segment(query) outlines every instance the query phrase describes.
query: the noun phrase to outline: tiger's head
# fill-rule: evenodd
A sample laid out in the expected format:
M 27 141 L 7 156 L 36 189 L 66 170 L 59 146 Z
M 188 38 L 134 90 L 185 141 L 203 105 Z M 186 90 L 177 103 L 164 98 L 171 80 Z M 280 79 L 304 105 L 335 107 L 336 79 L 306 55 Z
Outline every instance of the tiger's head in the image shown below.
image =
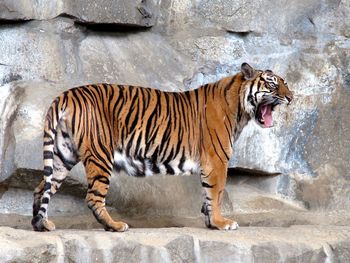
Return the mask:
M 268 128 L 273 126 L 272 112 L 277 105 L 282 104 L 289 104 L 293 98 L 293 94 L 288 88 L 287 83 L 279 76 L 275 74 L 270 70 L 261 71 L 253 69 L 248 63 L 243 63 L 241 67 L 241 72 L 243 76 L 243 86 L 245 91 L 244 96 L 244 107 L 250 116 L 250 117 L 255 119 L 256 123 L 261 127 Z

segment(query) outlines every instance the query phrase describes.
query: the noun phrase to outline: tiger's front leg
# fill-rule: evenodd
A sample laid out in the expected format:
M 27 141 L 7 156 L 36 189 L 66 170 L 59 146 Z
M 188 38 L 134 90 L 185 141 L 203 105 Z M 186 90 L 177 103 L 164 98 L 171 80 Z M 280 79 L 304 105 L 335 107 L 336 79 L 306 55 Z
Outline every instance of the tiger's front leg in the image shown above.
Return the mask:
M 217 168 L 207 167 L 202 168 L 201 178 L 205 201 L 204 201 L 201 212 L 205 215 L 205 223 L 208 228 L 216 228 L 220 230 L 234 230 L 239 228 L 238 223 L 230 219 L 224 218 L 221 213 L 221 204 L 225 186 L 226 182 L 227 172 L 227 165 L 224 165 Z

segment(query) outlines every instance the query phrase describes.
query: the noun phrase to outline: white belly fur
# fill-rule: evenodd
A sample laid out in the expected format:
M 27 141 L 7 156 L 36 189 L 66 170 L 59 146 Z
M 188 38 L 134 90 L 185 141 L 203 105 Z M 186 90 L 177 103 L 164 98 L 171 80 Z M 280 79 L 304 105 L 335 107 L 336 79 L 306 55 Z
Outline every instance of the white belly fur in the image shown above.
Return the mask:
M 129 175 L 134 176 L 146 176 L 146 177 L 155 175 L 160 174 L 164 175 L 168 174 L 166 165 L 163 163 L 157 163 L 153 164 L 150 159 L 143 159 L 143 160 L 132 158 L 134 157 L 127 156 L 123 153 L 116 151 L 114 154 L 114 165 L 117 171 L 123 171 Z M 182 163 L 182 168 L 179 160 L 173 160 L 167 164 L 171 167 L 174 175 L 176 176 L 181 175 L 190 175 L 194 174 L 199 173 L 200 167 L 199 162 L 189 159 Z M 159 172 L 155 172 L 154 170 L 159 170 Z M 154 169 L 155 165 L 158 169 Z

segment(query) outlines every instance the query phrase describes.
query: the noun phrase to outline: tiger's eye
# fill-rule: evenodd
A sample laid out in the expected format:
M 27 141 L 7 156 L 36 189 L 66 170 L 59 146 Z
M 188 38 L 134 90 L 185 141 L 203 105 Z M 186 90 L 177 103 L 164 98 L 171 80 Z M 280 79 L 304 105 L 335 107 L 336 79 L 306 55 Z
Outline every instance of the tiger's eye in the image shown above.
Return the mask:
M 269 85 L 267 86 L 271 89 L 277 89 L 278 87 L 279 86 L 275 83 L 271 82 L 266 84 Z

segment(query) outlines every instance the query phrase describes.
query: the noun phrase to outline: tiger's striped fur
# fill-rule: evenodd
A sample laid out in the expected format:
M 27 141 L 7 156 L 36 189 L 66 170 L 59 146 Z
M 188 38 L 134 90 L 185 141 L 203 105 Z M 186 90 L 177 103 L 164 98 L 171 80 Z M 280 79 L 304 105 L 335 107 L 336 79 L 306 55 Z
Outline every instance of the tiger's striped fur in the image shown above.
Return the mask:
M 69 89 L 56 98 L 49 109 L 45 120 L 44 137 L 44 178 L 34 192 L 33 216 L 32 224 L 35 231 L 49 231 L 55 228 L 54 224 L 47 219 L 47 211 L 50 198 L 58 189 L 74 165 L 81 161 L 84 165 L 88 182 L 87 203 L 96 218 L 107 231 L 126 231 L 128 227 L 127 223 L 114 221 L 105 209 L 105 201 L 112 171 L 124 171 L 131 176 L 150 176 L 154 174 L 200 174 L 205 196 L 205 200 L 202 208 L 207 226 L 220 229 L 237 229 L 237 223 L 221 216 L 220 207 L 225 184 L 228 162 L 232 152 L 233 143 L 249 120 L 253 118 L 262 126 L 264 117 L 270 122 L 269 112 L 278 104 L 291 101 L 292 96 L 283 79 L 269 71 L 257 71 L 244 62 L 241 72 L 233 76 L 222 79 L 215 83 L 204 85 L 195 90 L 183 92 L 165 92 L 154 89 L 133 86 L 102 84 L 85 86 Z

